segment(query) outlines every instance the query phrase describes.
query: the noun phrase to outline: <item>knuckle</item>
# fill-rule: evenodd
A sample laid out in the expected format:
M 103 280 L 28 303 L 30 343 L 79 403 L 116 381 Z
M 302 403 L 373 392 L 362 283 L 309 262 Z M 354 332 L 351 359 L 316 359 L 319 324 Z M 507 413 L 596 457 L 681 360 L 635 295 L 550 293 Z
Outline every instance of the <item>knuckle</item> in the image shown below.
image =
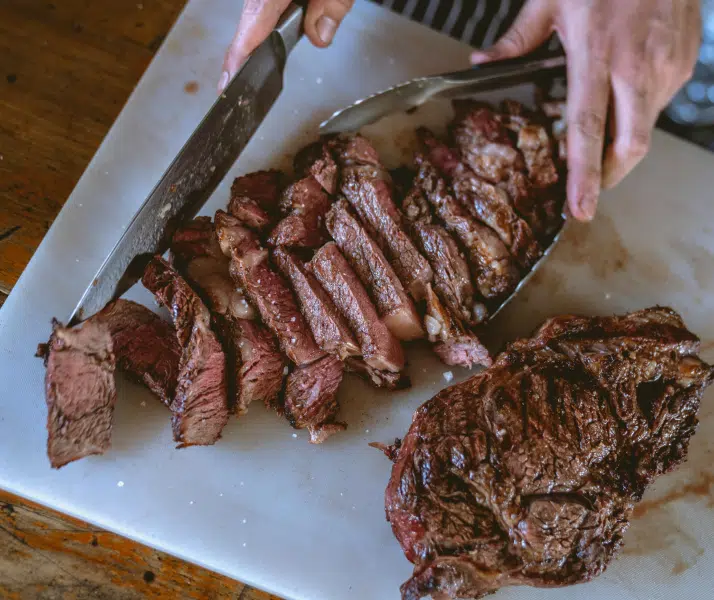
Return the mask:
M 606 121 L 604 114 L 590 108 L 584 108 L 577 112 L 572 126 L 575 131 L 583 137 L 591 141 L 597 141 L 602 138 Z
M 526 39 L 522 31 L 518 27 L 514 26 L 505 33 L 501 39 L 499 45 L 508 52 L 516 54 L 524 52 L 526 47 Z
M 631 135 L 628 144 L 628 154 L 633 157 L 640 159 L 644 157 L 649 150 L 651 143 L 651 131 L 647 128 L 636 128 Z

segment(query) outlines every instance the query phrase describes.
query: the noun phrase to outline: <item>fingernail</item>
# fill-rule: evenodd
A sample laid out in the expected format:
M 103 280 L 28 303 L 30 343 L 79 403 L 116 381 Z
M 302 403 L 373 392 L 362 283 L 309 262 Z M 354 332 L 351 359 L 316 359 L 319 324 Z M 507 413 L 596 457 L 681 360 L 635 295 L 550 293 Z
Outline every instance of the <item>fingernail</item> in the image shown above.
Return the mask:
M 489 60 L 489 56 L 487 52 L 483 51 L 473 51 L 470 57 L 471 64 L 479 64 L 485 62 Z
M 326 45 L 331 43 L 337 29 L 337 22 L 332 18 L 326 15 L 322 15 L 317 21 L 316 26 L 316 31 L 321 41 Z
M 578 215 L 576 215 L 579 220 L 586 221 L 590 221 L 594 218 L 597 204 L 597 196 L 587 194 L 580 197 L 578 204 Z
M 217 88 L 219 94 L 223 92 L 227 86 L 229 81 L 229 74 L 227 71 L 223 71 L 219 80 Z

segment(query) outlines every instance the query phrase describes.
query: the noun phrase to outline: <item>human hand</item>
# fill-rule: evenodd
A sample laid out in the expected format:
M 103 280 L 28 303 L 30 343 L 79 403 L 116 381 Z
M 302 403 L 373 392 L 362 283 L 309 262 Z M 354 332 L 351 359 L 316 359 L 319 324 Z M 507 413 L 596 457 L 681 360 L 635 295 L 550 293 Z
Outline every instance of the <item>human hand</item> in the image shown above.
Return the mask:
M 223 69 L 218 86 L 219 93 L 223 91 L 231 79 L 250 55 L 271 33 L 282 14 L 290 4 L 290 0 L 245 0 L 237 31 L 226 53 L 223 65 Z M 305 33 L 312 43 L 319 47 L 329 46 L 340 23 L 352 6 L 354 0 L 308 0 L 304 24 Z
M 570 213 L 579 220 L 590 220 L 594 216 L 601 188 L 607 189 L 617 184 L 635 167 L 648 151 L 652 132 L 659 114 L 676 92 L 691 76 L 698 52 L 701 32 L 700 0 L 528 0 L 513 25 L 493 47 L 473 53 L 472 60 L 475 64 L 520 56 L 536 49 L 555 31 L 559 36 L 568 56 L 567 141 L 568 167 L 567 196 Z M 603 155 L 606 125 L 613 140 Z

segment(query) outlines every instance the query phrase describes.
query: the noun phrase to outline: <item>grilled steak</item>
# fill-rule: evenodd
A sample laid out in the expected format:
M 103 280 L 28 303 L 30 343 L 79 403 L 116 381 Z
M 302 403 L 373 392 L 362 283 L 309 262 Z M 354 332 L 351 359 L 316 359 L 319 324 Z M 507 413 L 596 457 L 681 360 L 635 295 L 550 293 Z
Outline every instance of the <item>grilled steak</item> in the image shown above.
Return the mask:
M 228 208 L 229 213 L 238 219 L 247 226 L 257 231 L 263 231 L 270 227 L 275 222 L 278 212 L 278 203 L 282 189 L 282 173 L 271 170 L 252 173 L 235 179 L 231 189 L 231 196 Z
M 287 283 L 269 264 L 267 250 L 260 247 L 258 239 L 223 212 L 219 210 L 216 215 L 217 233 L 222 250 L 231 258 L 230 272 L 235 282 L 243 288 L 265 323 L 277 337 L 282 351 L 293 362 L 299 366 L 311 363 L 324 355 L 313 339 L 310 329 L 299 309 L 294 295 Z
M 39 345 L 37 355 L 44 358 L 46 367 L 45 382 L 45 393 L 48 410 L 47 423 L 47 453 L 52 467 L 58 469 L 71 462 L 93 454 L 102 454 L 109 448 L 114 407 L 116 400 L 116 391 L 114 379 L 115 357 L 112 348 L 112 340 L 108 326 L 100 321 L 90 319 L 79 328 L 68 329 L 53 319 L 53 331 L 48 343 Z
M 460 319 L 441 303 L 437 295 L 429 285 L 427 288 L 426 311 L 424 323 L 430 342 L 434 343 L 433 350 L 445 364 L 470 368 L 475 365 L 489 366 L 492 362 L 488 352 L 476 335 L 465 328 Z
M 345 140 L 339 146 L 339 158 L 342 168 L 342 178 L 341 191 L 355 210 L 364 226 L 386 255 L 401 281 L 415 300 L 424 299 L 426 284 L 432 280 L 433 274 L 427 261 L 418 251 L 401 226 L 401 216 L 394 203 L 391 179 L 385 168 L 380 164 L 376 153 L 367 140 L 359 135 Z
M 142 277 L 143 284 L 172 315 L 181 352 L 178 382 L 174 399 L 171 404 L 173 434 L 179 448 L 195 445 L 210 445 L 218 440 L 229 416 L 226 385 L 226 359 L 220 344 L 210 326 L 211 320 L 209 311 L 196 293 L 171 265 L 159 257 L 154 257 L 149 263 Z
M 343 316 L 347 319 L 359 342 L 364 360 L 371 367 L 379 371 L 385 370 L 396 373 L 402 370 L 405 364 L 404 354 L 399 342 L 380 319 L 365 289 L 334 242 L 329 242 L 317 251 L 310 263 L 311 270 Z
M 174 398 L 179 376 L 179 368 L 181 352 L 174 327 L 144 306 L 131 301 L 120 299 L 109 304 L 90 320 L 107 326 L 112 337 L 113 347 L 117 367 L 136 381 L 145 385 L 166 405 L 170 406 Z
M 354 357 L 350 357 L 345 360 L 345 370 L 358 376 L 377 388 L 392 390 L 408 389 L 411 385 L 411 381 L 408 375 L 401 372 L 394 372 L 376 369 L 368 364 L 363 358 Z
M 340 199 L 329 211 L 326 221 L 330 234 L 353 269 L 370 294 L 384 323 L 399 340 L 412 340 L 425 337 L 414 303 L 404 289 L 396 274 L 379 247 L 371 238 L 354 216 L 350 214 L 347 202 Z
M 317 181 L 328 194 L 333 195 L 337 192 L 339 174 L 338 167 L 330 150 L 328 140 L 320 140 L 305 147 L 296 154 L 294 161 L 294 168 L 297 175 L 303 177 L 310 175 Z
M 285 189 L 281 202 L 281 210 L 286 216 L 280 220 L 271 233 L 267 241 L 272 246 L 316 248 L 328 240 L 324 222 L 325 215 L 329 209 L 331 202 L 329 197 L 314 177 L 310 176 L 293 183 Z
M 344 366 L 341 360 L 330 354 L 312 363 L 295 369 L 287 377 L 284 408 L 286 417 L 293 427 L 299 429 L 307 428 L 310 434 L 310 443 L 320 444 L 331 435 L 345 429 L 346 425 L 335 420 L 339 407 L 336 397 L 337 390 L 343 376 Z
M 337 356 L 342 360 L 350 356 L 360 356 L 360 349 L 345 319 L 335 306 L 330 297 L 320 285 L 315 277 L 298 257 L 283 248 L 277 248 L 272 255 L 274 262 L 289 281 L 297 297 L 302 312 L 310 327 L 314 338 L 321 349 L 326 352 Z
M 684 460 L 704 389 L 714 380 L 714 369 L 696 357 L 700 343 L 671 309 L 654 308 L 621 317 L 593 318 L 566 316 L 548 320 L 532 338 L 511 344 L 487 371 L 441 392 L 418 409 L 402 445 L 391 448 L 396 460 L 386 492 L 386 515 L 408 559 L 415 564 L 414 575 L 401 587 L 404 600 L 414 600 L 429 595 L 435 598 L 479 598 L 506 585 L 559 586 L 586 581 L 601 573 L 619 549 L 632 512 L 649 483 Z

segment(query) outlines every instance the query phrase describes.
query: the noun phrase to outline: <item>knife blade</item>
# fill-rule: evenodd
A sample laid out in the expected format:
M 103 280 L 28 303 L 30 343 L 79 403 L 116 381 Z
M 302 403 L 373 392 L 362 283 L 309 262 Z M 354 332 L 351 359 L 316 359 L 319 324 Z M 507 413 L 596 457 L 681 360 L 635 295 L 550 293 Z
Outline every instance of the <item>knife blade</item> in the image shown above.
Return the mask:
M 302 35 L 303 8 L 293 3 L 284 14 L 273 32 L 256 50 L 213 105 L 147 198 L 88 286 L 69 318 L 69 326 L 74 325 L 102 309 L 108 302 L 119 297 L 139 280 L 150 257 L 167 251 L 172 235 L 180 223 L 195 216 L 235 162 L 277 99 L 283 87 L 283 74 L 287 57 Z

